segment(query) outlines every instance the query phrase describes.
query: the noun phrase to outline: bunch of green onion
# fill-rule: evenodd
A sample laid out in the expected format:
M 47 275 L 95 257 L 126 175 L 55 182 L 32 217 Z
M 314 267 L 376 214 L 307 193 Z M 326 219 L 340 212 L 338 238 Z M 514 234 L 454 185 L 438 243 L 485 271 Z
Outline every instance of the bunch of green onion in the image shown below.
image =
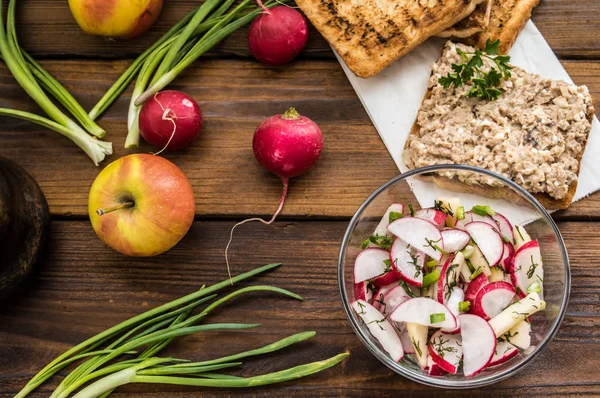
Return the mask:
M 22 49 L 18 43 L 15 26 L 16 0 L 9 1 L 6 25 L 4 21 L 2 0 L 0 0 L 0 54 L 12 74 L 26 92 L 43 110 L 47 114 L 48 118 L 31 113 L 4 108 L 0 108 L 0 115 L 20 118 L 40 125 L 55 131 L 69 138 L 83 150 L 97 166 L 107 155 L 112 153 L 112 144 L 96 139 L 104 137 L 105 133 L 61 84 L 46 71 Z M 80 124 L 76 123 L 52 102 L 47 93 L 56 99 Z
M 198 58 L 239 28 L 249 23 L 263 11 L 260 7 L 251 5 L 251 0 L 243 0 L 234 6 L 235 0 L 206 0 L 202 5 L 188 14 L 134 61 L 88 114 L 93 119 L 98 118 L 119 96 L 133 79 L 137 77 L 130 103 L 128 118 L 128 134 L 125 145 L 126 149 L 138 147 L 140 134 L 138 123 L 141 106 L 150 98 L 168 85 L 184 70 Z M 290 0 L 271 0 L 264 4 L 268 9 Z
M 230 300 L 243 294 L 262 291 L 278 293 L 302 301 L 300 296 L 284 289 L 268 286 L 252 286 L 239 289 L 213 302 L 198 313 L 193 314 L 195 308 L 216 298 L 215 292 L 234 284 L 275 268 L 281 264 L 271 264 L 256 269 L 195 292 L 134 317 L 99 334 L 68 350 L 46 366 L 24 386 L 15 398 L 25 397 L 58 372 L 77 361 L 83 361 L 65 377 L 52 394 L 51 398 L 65 398 L 76 392 L 75 398 L 107 397 L 116 387 L 133 383 L 154 383 L 209 387 L 233 388 L 252 387 L 283 382 L 311 375 L 336 365 L 350 354 L 344 353 L 325 360 L 302 365 L 276 372 L 252 377 L 239 377 L 223 373 L 218 371 L 242 365 L 240 360 L 280 350 L 313 337 L 315 332 L 299 333 L 259 348 L 219 358 L 197 362 L 168 357 L 162 358 L 156 356 L 176 337 L 202 332 L 257 328 L 260 324 L 241 324 L 233 323 L 197 325 L 213 311 Z

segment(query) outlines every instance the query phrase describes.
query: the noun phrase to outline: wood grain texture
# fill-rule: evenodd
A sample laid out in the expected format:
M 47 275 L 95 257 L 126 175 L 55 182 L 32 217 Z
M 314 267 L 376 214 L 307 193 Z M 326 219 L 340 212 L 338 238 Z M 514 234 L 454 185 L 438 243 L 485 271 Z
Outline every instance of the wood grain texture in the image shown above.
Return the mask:
M 269 262 L 280 261 L 285 264 L 282 268 L 252 280 L 249 284 L 273 284 L 295 291 L 304 297 L 304 302 L 296 302 L 268 294 L 255 294 L 240 298 L 211 317 L 209 321 L 261 322 L 264 326 L 251 332 L 196 335 L 178 339 L 165 353 L 199 359 L 248 349 L 300 331 L 315 330 L 319 334 L 309 342 L 257 360 L 248 360 L 243 374 L 267 372 L 349 351 L 352 356 L 341 365 L 317 376 L 292 383 L 240 392 L 243 396 L 267 397 L 339 396 L 358 397 L 375 394 L 386 396 L 409 392 L 417 396 L 456 396 L 449 392 L 426 387 L 397 376 L 369 354 L 352 331 L 341 307 L 336 278 L 338 248 L 347 223 L 339 221 L 279 222 L 274 226 L 246 225 L 239 230 L 233 248 L 233 272 L 238 273 Z M 0 309 L 0 397 L 10 397 L 41 367 L 66 349 L 90 336 L 138 313 L 193 291 L 204 283 L 211 284 L 227 277 L 222 253 L 232 222 L 196 222 L 187 237 L 170 253 L 151 259 L 126 258 L 105 247 L 95 236 L 89 224 L 83 221 L 57 221 L 53 226 L 54 241 L 46 263 L 31 288 L 11 304 Z M 572 263 L 572 294 L 566 318 L 556 338 L 534 363 L 519 374 L 499 384 L 470 392 L 469 396 L 502 397 L 588 395 L 600 395 L 600 346 L 600 270 L 596 263 L 600 244 L 595 225 L 590 223 L 561 223 L 560 228 L 566 240 Z M 168 386 L 130 386 L 118 390 L 114 397 L 163 397 L 228 396 L 232 391 L 198 389 Z M 47 397 L 55 380 L 44 386 L 33 397 Z
M 251 61 L 214 59 L 198 61 L 170 87 L 183 90 L 198 100 L 204 113 L 205 125 L 200 137 L 188 150 L 164 155 L 183 169 L 190 179 L 195 191 L 198 217 L 267 215 L 275 210 L 282 187 L 278 179 L 261 168 L 254 158 L 251 146 L 253 131 L 263 119 L 293 106 L 320 125 L 325 137 L 324 152 L 316 167 L 305 175 L 292 180 L 290 193 L 283 212 L 283 217 L 350 217 L 366 197 L 379 186 L 397 174 L 397 169 L 340 66 L 335 60 L 298 61 L 283 69 L 268 68 Z M 8 157 L 25 167 L 40 183 L 48 199 L 53 214 L 86 217 L 89 188 L 99 171 L 82 151 L 64 137 L 22 121 L 2 118 L 0 122 L 0 155 Z M 43 66 L 58 77 L 88 110 L 128 65 L 128 61 L 46 61 Z M 99 122 L 108 131 L 107 138 L 114 142 L 115 152 L 103 165 L 131 152 L 123 149 L 129 94 L 125 94 Z M 0 64 L 0 106 L 39 112 L 37 106 L 25 95 L 4 66 Z M 577 84 L 587 84 L 595 98 L 600 98 L 600 64 L 581 61 L 562 61 Z M 596 194 L 574 205 L 559 217 L 600 217 L 600 195 Z M 153 148 L 143 145 L 139 152 L 150 152 Z
M 83 34 L 75 22 L 70 12 L 66 1 L 44 0 L 20 2 L 19 21 L 20 32 L 24 46 L 35 54 L 45 56 L 76 56 L 114 58 L 134 57 L 142 51 L 178 20 L 198 4 L 195 0 L 166 1 L 163 13 L 155 27 L 142 37 L 131 41 L 111 42 L 99 37 L 94 37 Z M 600 41 L 597 33 L 600 29 L 600 3 L 596 0 L 543 0 L 533 13 L 533 19 L 557 55 L 564 58 L 590 58 L 596 59 L 600 57 Z M 235 33 L 210 53 L 214 56 L 233 55 L 245 57 L 249 56 L 246 42 L 247 34 L 244 29 Z M 315 29 L 311 27 L 309 43 L 303 54 L 304 57 L 333 57 L 330 47 Z M 60 40 L 56 35 L 60 31 Z

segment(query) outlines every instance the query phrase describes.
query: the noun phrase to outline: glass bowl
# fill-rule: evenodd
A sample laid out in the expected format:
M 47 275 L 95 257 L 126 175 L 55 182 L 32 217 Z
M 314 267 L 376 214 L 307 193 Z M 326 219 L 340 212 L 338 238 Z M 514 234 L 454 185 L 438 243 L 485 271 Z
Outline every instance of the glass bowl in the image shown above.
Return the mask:
M 460 389 L 485 386 L 513 376 L 531 362 L 550 342 L 557 332 L 566 310 L 570 288 L 570 270 L 567 252 L 560 232 L 549 214 L 533 196 L 515 183 L 498 174 L 476 167 L 461 165 L 437 165 L 413 170 L 396 177 L 384 184 L 369 196 L 356 212 L 347 229 L 341 247 L 338 265 L 338 281 L 343 307 L 354 331 L 370 352 L 384 364 L 397 373 L 419 383 L 436 387 Z M 499 211 L 496 206 L 512 206 L 518 202 L 519 210 L 539 219 L 527 225 L 527 230 L 533 239 L 538 239 L 544 263 L 544 299 L 547 304 L 546 310 L 532 316 L 531 348 L 500 365 L 486 369 L 478 375 L 468 378 L 461 375 L 430 376 L 419 368 L 415 361 L 407 355 L 399 363 L 393 360 L 372 336 L 366 326 L 353 310 L 351 304 L 354 299 L 354 285 L 353 270 L 355 258 L 361 251 L 362 242 L 370 236 L 386 210 L 393 203 L 403 203 L 406 207 L 410 202 L 416 211 L 421 208 L 413 190 L 418 183 L 420 197 L 433 195 L 441 189 L 433 183 L 422 181 L 433 175 L 458 172 L 464 177 L 486 177 L 496 185 L 510 190 L 490 190 L 496 198 L 499 192 L 512 203 L 499 199 L 493 199 L 466 193 L 463 185 L 453 180 L 447 179 L 444 188 L 452 190 L 451 195 L 446 191 L 445 196 L 459 197 L 467 210 L 476 204 L 484 205 L 488 204 L 494 209 Z M 433 207 L 433 198 L 430 203 L 423 203 L 424 207 Z

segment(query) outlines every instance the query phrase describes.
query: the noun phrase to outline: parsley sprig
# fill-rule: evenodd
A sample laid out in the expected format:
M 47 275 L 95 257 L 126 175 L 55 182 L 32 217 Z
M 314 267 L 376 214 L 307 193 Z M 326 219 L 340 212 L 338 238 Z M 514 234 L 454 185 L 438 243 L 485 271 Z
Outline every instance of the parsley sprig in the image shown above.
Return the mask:
M 482 51 L 478 49 L 473 52 L 465 52 L 457 47 L 457 53 L 461 56 L 462 64 L 451 64 L 453 72 L 439 78 L 439 83 L 446 89 L 453 85 L 459 87 L 470 82 L 474 85 L 466 94 L 469 97 L 475 97 L 490 101 L 498 99 L 502 92 L 499 88 L 502 79 L 509 79 L 511 75 L 510 55 L 498 55 L 500 40 L 492 41 L 487 39 L 485 47 Z M 489 72 L 485 72 L 481 69 L 484 65 L 484 58 L 492 61 L 496 67 L 491 66 Z

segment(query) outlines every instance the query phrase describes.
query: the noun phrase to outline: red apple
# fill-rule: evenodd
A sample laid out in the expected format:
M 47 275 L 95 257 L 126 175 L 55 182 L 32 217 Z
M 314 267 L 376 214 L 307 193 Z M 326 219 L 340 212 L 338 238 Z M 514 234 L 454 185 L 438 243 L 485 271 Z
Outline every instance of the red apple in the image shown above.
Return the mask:
M 174 247 L 188 231 L 192 224 L 195 212 L 195 202 L 192 187 L 184 173 L 174 164 L 161 157 L 144 154 L 134 154 L 119 159 L 110 164 L 98 175 L 91 188 L 89 199 L 89 216 L 93 227 L 98 236 L 108 245 L 117 251 L 126 255 L 147 257 L 160 254 Z

